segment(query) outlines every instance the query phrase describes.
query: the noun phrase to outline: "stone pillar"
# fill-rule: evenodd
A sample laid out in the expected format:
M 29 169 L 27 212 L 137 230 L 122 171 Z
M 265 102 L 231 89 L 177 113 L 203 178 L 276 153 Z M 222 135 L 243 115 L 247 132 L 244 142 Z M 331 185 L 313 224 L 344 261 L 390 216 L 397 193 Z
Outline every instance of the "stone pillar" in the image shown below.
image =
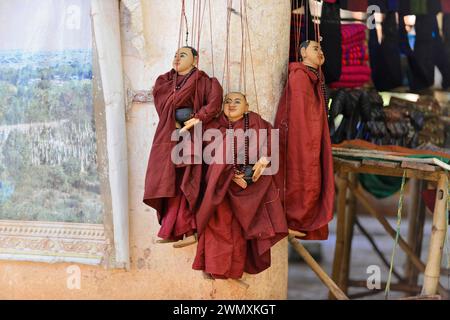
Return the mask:
M 106 125 L 109 178 L 109 183 L 112 195 L 111 199 L 113 222 L 115 257 L 115 266 L 129 269 L 129 240 L 128 199 L 128 176 L 127 147 L 125 133 L 126 129 L 124 103 L 125 99 L 124 92 L 119 16 L 118 4 L 109 0 L 93 0 L 91 4 L 93 33 L 98 54 L 98 63 L 100 71 L 104 96 Z
M 272 249 L 272 268 L 256 276 L 245 275 L 244 279 L 251 286 L 247 289 L 233 282 L 221 280 L 204 280 L 201 272 L 192 270 L 191 266 L 195 253 L 195 245 L 182 249 L 174 249 L 169 245 L 155 244 L 157 231 L 159 227 L 155 212 L 144 205 L 142 201 L 145 174 L 149 152 L 158 120 L 154 104 L 148 103 L 131 104 L 127 114 L 127 134 L 129 150 L 130 221 L 132 269 L 145 269 L 160 276 L 151 280 L 155 289 L 161 292 L 161 297 L 204 299 L 283 299 L 287 297 L 287 240 L 282 241 Z M 151 90 L 157 76 L 170 70 L 172 60 L 178 45 L 178 40 L 181 5 L 180 0 L 157 1 L 121 0 L 121 27 L 125 84 L 127 91 Z M 248 0 L 248 18 L 260 115 L 272 122 L 287 74 L 290 28 L 290 1 Z M 214 75 L 221 81 L 223 76 L 226 35 L 227 1 L 212 1 L 212 20 L 214 59 Z M 240 14 L 239 1 L 234 1 L 231 23 L 231 71 L 232 89 L 237 91 L 241 44 Z M 210 40 L 208 7 L 206 8 L 201 35 L 200 52 L 200 68 L 212 76 L 213 72 Z M 252 110 L 257 111 L 249 54 L 247 59 L 247 94 Z M 186 0 L 188 20 L 192 18 L 192 1 Z

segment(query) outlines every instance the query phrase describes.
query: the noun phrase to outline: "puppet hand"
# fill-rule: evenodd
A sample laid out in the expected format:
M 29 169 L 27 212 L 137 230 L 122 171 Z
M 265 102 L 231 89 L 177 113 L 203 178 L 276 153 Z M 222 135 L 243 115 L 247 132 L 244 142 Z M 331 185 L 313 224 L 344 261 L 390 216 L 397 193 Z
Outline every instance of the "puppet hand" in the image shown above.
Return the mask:
M 301 232 L 290 229 L 288 229 L 289 235 L 289 236 L 294 237 L 299 237 L 297 238 L 305 237 L 306 235 L 306 234 Z
M 244 175 L 245 174 L 236 174 L 233 179 L 233 181 L 243 189 L 246 189 L 247 187 L 247 182 L 243 179 Z
M 181 134 L 186 131 L 187 131 L 200 122 L 200 120 L 196 118 L 193 118 L 185 122 L 184 123 L 185 126 L 180 130 L 180 134 Z
M 252 177 L 253 182 L 257 182 L 259 179 L 263 172 L 270 162 L 266 157 L 261 157 L 258 161 L 253 167 L 254 173 Z

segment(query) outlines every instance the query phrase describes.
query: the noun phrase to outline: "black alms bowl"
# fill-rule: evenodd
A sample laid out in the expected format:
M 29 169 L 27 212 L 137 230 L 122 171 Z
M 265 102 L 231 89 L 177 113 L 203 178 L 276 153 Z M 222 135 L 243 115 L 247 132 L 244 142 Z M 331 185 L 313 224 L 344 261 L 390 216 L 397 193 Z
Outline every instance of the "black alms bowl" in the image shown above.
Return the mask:
M 182 124 L 187 121 L 191 119 L 193 115 L 193 108 L 189 107 L 182 107 L 175 110 L 175 117 L 176 121 Z
M 252 179 L 254 172 L 253 167 L 252 165 L 248 165 L 243 168 L 244 178 L 243 178 L 247 183 L 247 185 L 250 185 L 254 183 Z

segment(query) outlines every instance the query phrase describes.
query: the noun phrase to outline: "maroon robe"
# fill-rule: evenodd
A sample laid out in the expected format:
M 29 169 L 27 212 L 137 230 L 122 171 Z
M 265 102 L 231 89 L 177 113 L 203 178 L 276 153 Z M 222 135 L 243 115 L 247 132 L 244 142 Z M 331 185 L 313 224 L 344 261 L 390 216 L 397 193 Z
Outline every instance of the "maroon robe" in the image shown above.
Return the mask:
M 202 164 L 182 165 L 175 165 L 171 159 L 171 152 L 177 142 L 171 141 L 172 132 L 176 129 L 175 110 L 180 107 L 193 107 L 196 117 L 206 124 L 220 112 L 222 105 L 223 91 L 217 79 L 208 77 L 203 71 L 195 70 L 179 90 L 175 90 L 175 80 L 179 86 L 187 76 L 176 76 L 176 71 L 172 70 L 158 77 L 153 89 L 154 101 L 159 118 L 159 122 L 154 138 L 149 158 L 145 181 L 145 188 L 143 201 L 157 211 L 158 219 L 161 226 L 158 236 L 164 239 L 176 240 L 181 239 L 183 235 L 193 233 L 196 228 L 195 220 L 193 212 L 197 203 L 202 175 Z
M 207 168 L 205 189 L 202 200 L 196 215 L 199 238 L 196 256 L 193 265 L 193 269 L 202 270 L 216 278 L 229 278 L 238 279 L 242 277 L 243 272 L 255 274 L 267 269 L 271 265 L 270 247 L 287 235 L 287 225 L 278 190 L 273 181 L 273 176 L 262 175 L 258 181 L 243 189 L 233 182 L 234 169 L 232 164 L 220 164 L 212 163 Z M 272 126 L 261 118 L 258 114 L 249 112 L 249 128 L 268 130 L 268 157 L 270 149 L 270 130 Z M 223 113 L 218 119 L 212 122 L 210 126 L 220 129 L 224 135 L 229 123 Z M 244 120 L 242 119 L 234 123 L 234 129 L 244 129 Z M 249 144 L 249 151 L 258 153 L 258 147 L 253 144 Z M 225 149 L 225 138 L 221 147 Z M 237 152 L 244 152 L 242 148 Z M 259 159 L 260 155 L 254 157 Z
M 328 239 L 328 224 L 333 216 L 333 206 L 335 193 L 331 144 L 327 120 L 327 114 L 321 86 L 321 81 L 315 73 L 307 68 L 303 63 L 295 62 L 289 65 L 289 78 L 278 108 L 274 127 L 280 129 L 280 169 L 276 177 L 276 183 L 280 188 L 289 228 L 300 232 L 304 232 L 308 235 L 301 239 L 318 240 Z

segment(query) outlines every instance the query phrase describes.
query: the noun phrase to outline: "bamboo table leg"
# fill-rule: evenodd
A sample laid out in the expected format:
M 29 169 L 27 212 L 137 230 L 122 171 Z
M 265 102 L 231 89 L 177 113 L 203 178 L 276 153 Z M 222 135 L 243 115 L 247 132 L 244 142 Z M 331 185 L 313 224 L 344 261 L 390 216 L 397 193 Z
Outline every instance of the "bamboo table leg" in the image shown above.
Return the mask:
M 355 222 L 356 204 L 356 199 L 354 195 L 349 188 L 347 190 L 348 196 L 345 220 L 344 234 L 343 253 L 341 268 L 340 280 L 338 284 L 344 293 L 348 294 L 348 285 L 350 266 L 351 254 L 351 250 L 353 235 L 353 231 Z M 349 184 L 355 188 L 358 184 L 358 175 L 355 173 L 349 173 Z
M 421 257 L 424 226 L 425 220 L 425 205 L 423 200 L 421 194 L 424 189 L 425 182 L 423 180 L 415 179 L 411 179 L 409 183 L 411 188 L 411 206 L 408 213 L 409 224 L 408 229 L 408 236 L 407 241 L 417 256 Z M 405 279 L 409 285 L 418 285 L 418 273 L 410 258 L 406 256 L 405 271 Z
M 347 193 L 348 182 L 347 178 L 348 174 L 342 171 L 338 171 L 337 190 L 337 217 L 336 238 L 336 242 L 334 256 L 332 273 L 332 277 L 333 281 L 339 285 L 340 281 L 340 277 L 342 265 L 342 258 L 344 249 L 344 245 L 345 237 L 344 239 L 345 225 L 346 197 Z M 335 299 L 331 291 L 329 294 L 329 299 Z
M 429 296 L 437 293 L 440 275 L 442 252 L 445 241 L 446 230 L 448 229 L 446 215 L 448 214 L 447 209 L 448 187 L 448 178 L 446 173 L 442 173 L 440 177 L 437 188 L 434 213 L 433 214 L 433 221 L 431 238 L 430 240 L 428 257 L 424 277 L 424 283 L 421 295 Z

